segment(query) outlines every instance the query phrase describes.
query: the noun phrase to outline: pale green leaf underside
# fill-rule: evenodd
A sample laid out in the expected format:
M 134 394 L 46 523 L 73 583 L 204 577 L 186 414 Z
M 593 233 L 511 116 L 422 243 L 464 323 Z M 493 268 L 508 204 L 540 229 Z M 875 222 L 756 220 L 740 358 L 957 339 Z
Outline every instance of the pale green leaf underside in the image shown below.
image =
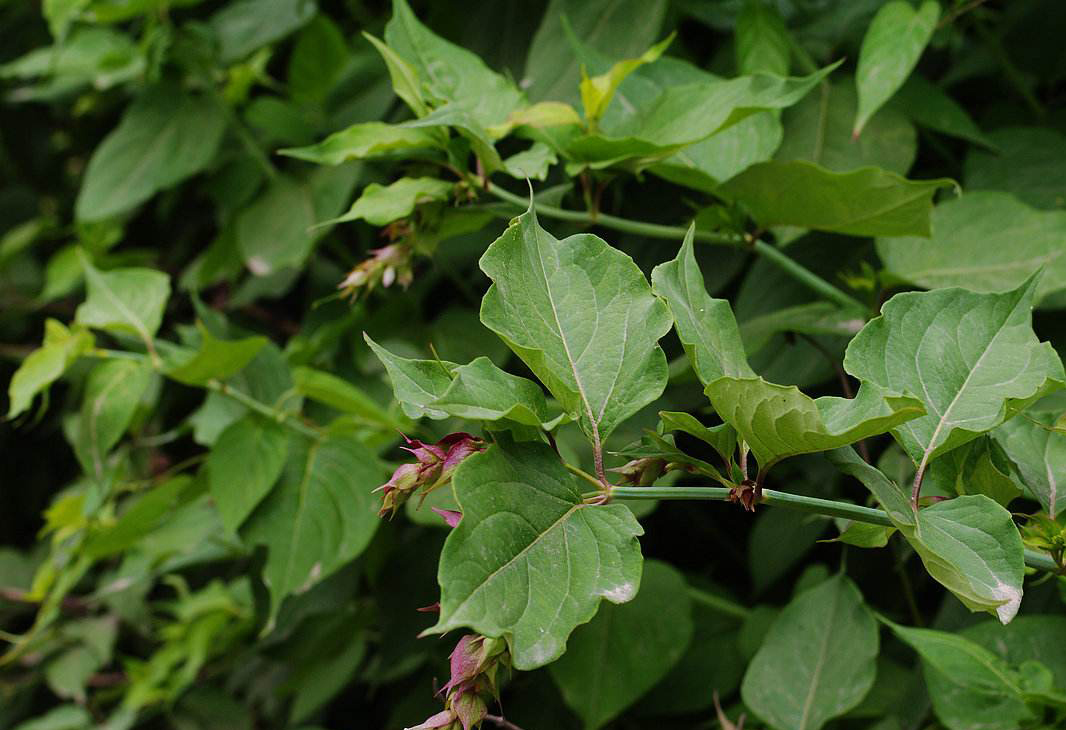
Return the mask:
M 592 234 L 578 234 L 559 241 L 539 226 L 532 208 L 513 223 L 484 253 L 479 266 L 494 282 L 482 300 L 481 321 L 499 335 L 528 366 L 595 443 L 602 443 L 618 424 L 660 395 L 668 379 L 665 357 L 657 342 L 670 328 L 670 317 L 663 303 L 655 297 L 641 271 L 630 258 Z
M 443 394 L 431 403 L 431 407 L 456 417 L 473 420 L 492 421 L 507 420 L 528 426 L 549 428 L 552 419 L 542 390 L 537 384 L 527 379 L 509 374 L 497 367 L 486 357 L 480 357 L 467 364 L 454 369 L 454 378 Z
M 395 397 L 409 418 L 419 418 L 425 416 L 436 419 L 446 418 L 448 414 L 442 410 L 431 407 L 432 403 L 445 393 L 452 381 L 452 374 L 458 366 L 452 362 L 405 358 L 392 353 L 374 341 L 364 333 L 364 339 L 385 367 L 393 386 Z
M 434 178 L 408 178 L 404 177 L 386 186 L 375 183 L 366 186 L 360 196 L 352 205 L 349 211 L 338 217 L 320 224 L 324 225 L 359 220 L 364 220 L 373 225 L 383 226 L 394 221 L 411 215 L 417 205 L 430 202 L 447 200 L 451 195 L 454 184 Z
M 87 289 L 86 299 L 76 310 L 75 321 L 89 327 L 134 335 L 149 345 L 161 325 L 164 309 L 170 294 L 170 280 L 167 274 L 153 269 L 141 268 L 127 268 L 98 271 L 82 253 Z
M 861 594 L 851 581 L 842 575 L 837 575 L 796 597 L 775 620 L 748 668 L 740 691 L 745 704 L 774 727 L 783 730 L 819 730 L 825 723 L 855 707 L 869 691 L 874 682 L 879 641 L 876 622 L 863 603 Z
M 924 465 L 934 457 L 1001 424 L 1021 408 L 1045 394 L 1062 387 L 1064 378 L 1062 362 L 1049 344 L 1039 342 L 1031 327 L 1031 305 L 1036 282 L 1032 279 L 1013 291 L 1000 294 L 979 294 L 956 288 L 896 295 L 884 307 L 882 316 L 871 321 L 850 343 L 844 361 L 845 370 L 866 383 L 919 396 L 928 414 L 898 426 L 893 433 L 915 463 Z
M 567 638 L 574 628 L 592 618 L 602 598 L 619 604 L 635 597 L 640 581 L 642 559 L 637 538 L 643 531 L 628 508 L 622 505 L 591 506 L 583 503 L 580 486 L 548 446 L 537 444 L 497 445 L 464 461 L 452 479 L 463 519 L 449 535 L 441 555 L 438 579 L 441 586 L 440 619 L 429 631 L 436 634 L 463 627 L 490 636 L 503 636 L 508 639 L 515 668 L 527 671 L 558 658 L 565 650 Z
M 1052 430 L 1059 415 L 1053 412 L 1034 412 L 1030 410 L 1024 416 L 1012 419 L 993 431 L 992 436 L 1014 464 L 1024 484 L 1037 499 L 1053 519 L 1066 507 L 1066 433 Z

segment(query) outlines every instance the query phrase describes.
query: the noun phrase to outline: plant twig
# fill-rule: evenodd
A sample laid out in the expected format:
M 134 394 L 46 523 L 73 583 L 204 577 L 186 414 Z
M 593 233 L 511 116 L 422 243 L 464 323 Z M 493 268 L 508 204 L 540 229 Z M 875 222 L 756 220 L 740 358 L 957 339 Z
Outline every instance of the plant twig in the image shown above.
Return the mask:
M 506 730 L 522 730 L 522 728 L 515 724 L 507 720 L 503 716 L 491 715 L 485 715 L 483 720 Z

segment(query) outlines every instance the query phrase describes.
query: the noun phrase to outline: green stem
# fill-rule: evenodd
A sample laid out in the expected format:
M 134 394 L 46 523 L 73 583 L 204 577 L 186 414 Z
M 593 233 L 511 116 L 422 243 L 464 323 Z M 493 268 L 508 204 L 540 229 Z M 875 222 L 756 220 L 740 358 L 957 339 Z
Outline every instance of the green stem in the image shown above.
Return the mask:
M 890 527 L 894 526 L 887 514 L 882 510 L 849 503 L 812 497 L 773 490 L 764 489 L 761 504 L 785 507 L 789 509 L 833 517 L 839 517 L 870 524 Z M 611 487 L 611 497 L 620 499 L 679 500 L 694 500 L 727 501 L 731 490 L 720 487 Z M 1054 573 L 1060 573 L 1060 568 L 1052 558 L 1044 553 L 1026 548 L 1024 552 L 1025 564 L 1029 567 Z
M 694 240 L 706 243 L 719 245 L 750 246 L 753 251 L 819 295 L 846 308 L 867 309 L 861 302 L 805 268 L 785 254 L 778 248 L 758 239 L 750 241 L 740 234 L 723 233 L 695 230 Z M 658 239 L 682 241 L 687 233 L 687 228 L 637 221 L 601 213 L 572 211 L 552 206 L 537 204 L 536 209 L 537 214 L 550 218 L 588 225 L 596 225 L 611 229 Z M 528 208 L 529 200 L 490 183 L 487 188 L 488 193 L 499 199 L 522 209 Z
M 595 494 L 595 496 L 602 496 L 604 487 L 602 482 L 594 476 L 571 464 L 565 463 L 565 467 L 572 473 L 598 488 L 598 490 Z
M 688 592 L 693 602 L 722 614 L 744 620 L 751 614 L 749 609 L 737 603 L 716 594 L 689 585 Z

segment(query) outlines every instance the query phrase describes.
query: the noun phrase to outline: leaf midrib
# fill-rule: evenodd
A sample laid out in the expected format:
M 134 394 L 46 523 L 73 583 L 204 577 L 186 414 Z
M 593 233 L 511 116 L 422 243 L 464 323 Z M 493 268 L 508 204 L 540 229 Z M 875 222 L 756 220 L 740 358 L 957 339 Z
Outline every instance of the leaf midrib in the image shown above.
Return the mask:
M 809 689 L 804 704 L 799 725 L 799 730 L 806 730 L 808 719 L 820 678 L 820 675 L 825 664 L 831 630 L 824 631 Z M 841 590 L 834 591 L 832 607 L 829 616 L 835 617 L 840 598 Z M 831 627 L 834 622 L 830 619 L 829 626 Z

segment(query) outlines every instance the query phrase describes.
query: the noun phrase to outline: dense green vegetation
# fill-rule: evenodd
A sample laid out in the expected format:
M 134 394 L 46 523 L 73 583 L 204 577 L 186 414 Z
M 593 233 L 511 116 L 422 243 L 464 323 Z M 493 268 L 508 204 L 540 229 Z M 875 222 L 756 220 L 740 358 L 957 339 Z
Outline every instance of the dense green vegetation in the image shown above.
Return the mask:
M 328 0 L 0 0 L 0 364 L 9 394 L 0 431 L 0 730 L 460 728 L 766 728 L 774 730 L 1033 730 L 1066 725 L 1066 162 L 1066 14 L 1056 0 L 854 0 L 562 0 L 486 3 Z

